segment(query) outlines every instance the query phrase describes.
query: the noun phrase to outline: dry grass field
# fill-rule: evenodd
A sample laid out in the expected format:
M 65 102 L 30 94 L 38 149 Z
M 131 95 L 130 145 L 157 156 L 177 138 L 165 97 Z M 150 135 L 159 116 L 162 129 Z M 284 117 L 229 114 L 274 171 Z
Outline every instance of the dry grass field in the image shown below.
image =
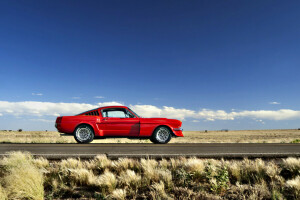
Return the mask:
M 247 130 L 227 131 L 229 132 L 221 131 L 210 131 L 206 132 L 202 131 L 188 131 L 184 132 L 185 138 L 175 138 L 170 142 L 177 143 L 289 143 L 298 139 L 300 139 L 300 130 L 294 129 L 282 129 L 280 130 Z
M 228 132 L 222 131 L 210 131 L 206 132 L 202 131 L 184 131 L 184 138 L 173 138 L 170 143 L 281 143 L 300 142 L 300 130 L 294 129 L 283 129 L 281 130 L 251 130 L 229 131 Z M 0 131 L 0 143 L 67 143 L 76 143 L 72 135 L 66 135 L 58 133 L 59 132 L 27 131 L 20 132 L 14 131 Z M 93 143 L 152 143 L 148 140 L 140 140 L 122 139 L 119 138 L 115 139 L 98 139 L 93 141 Z
M 240 200 L 253 199 L 300 199 L 300 159 L 294 158 L 283 159 L 280 163 L 271 161 L 264 161 L 260 159 L 252 160 L 245 159 L 240 161 L 232 160 L 228 161 L 222 160 L 187 158 L 182 158 L 166 160 L 138 159 L 121 158 L 117 160 L 110 160 L 104 155 L 98 155 L 93 159 L 86 161 L 70 158 L 66 160 L 51 162 L 43 158 L 33 158 L 29 153 L 14 152 L 0 160 L 0 199 L 30 199 L 34 200 L 51 199 L 114 199 L 118 200 L 135 199 L 169 200 L 174 199 L 186 200 L 199 199 L 235 199 Z

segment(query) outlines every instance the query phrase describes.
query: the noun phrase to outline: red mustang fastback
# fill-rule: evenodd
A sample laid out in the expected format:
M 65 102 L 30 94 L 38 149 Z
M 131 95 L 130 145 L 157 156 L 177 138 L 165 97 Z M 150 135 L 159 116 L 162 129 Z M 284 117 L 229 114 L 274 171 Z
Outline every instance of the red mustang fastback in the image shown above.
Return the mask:
M 108 106 L 106 107 L 102 107 L 95 109 L 73 116 L 67 116 L 57 117 L 55 125 L 58 131 L 62 133 L 73 134 L 77 143 L 90 143 L 95 138 L 113 138 L 120 137 L 144 139 L 150 139 L 153 143 L 164 144 L 169 142 L 172 137 L 183 137 L 181 125 L 183 125 L 181 121 L 175 119 L 159 118 L 144 118 L 140 117 L 129 108 L 125 106 Z

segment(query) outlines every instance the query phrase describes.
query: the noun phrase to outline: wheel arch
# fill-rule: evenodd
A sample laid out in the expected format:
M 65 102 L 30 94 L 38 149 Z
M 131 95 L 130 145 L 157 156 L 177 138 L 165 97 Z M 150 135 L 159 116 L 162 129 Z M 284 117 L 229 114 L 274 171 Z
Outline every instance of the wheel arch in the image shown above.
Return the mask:
M 173 138 L 174 137 L 176 136 L 173 131 L 171 127 L 170 126 L 165 124 L 160 124 L 162 125 L 159 125 L 155 128 L 154 129 L 151 135 L 152 136 L 157 129 L 161 127 L 165 127 L 169 129 Z
M 95 129 L 91 124 L 84 122 L 77 124 L 73 132 L 74 135 L 76 130 L 79 126 L 84 125 L 85 125 L 89 126 L 92 130 L 94 134 L 95 137 Z

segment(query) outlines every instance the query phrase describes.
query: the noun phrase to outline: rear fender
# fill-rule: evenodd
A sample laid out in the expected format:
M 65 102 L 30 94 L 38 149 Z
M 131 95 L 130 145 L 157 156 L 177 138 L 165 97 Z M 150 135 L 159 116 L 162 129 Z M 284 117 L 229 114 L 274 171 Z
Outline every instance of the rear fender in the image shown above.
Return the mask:
M 86 124 L 84 125 L 89 125 L 93 130 L 94 131 L 94 135 L 97 136 L 99 132 L 97 128 L 95 127 L 96 126 L 91 123 L 87 122 L 81 122 L 77 124 L 74 129 L 73 132 L 74 134 L 74 132 L 78 126 L 82 125 Z

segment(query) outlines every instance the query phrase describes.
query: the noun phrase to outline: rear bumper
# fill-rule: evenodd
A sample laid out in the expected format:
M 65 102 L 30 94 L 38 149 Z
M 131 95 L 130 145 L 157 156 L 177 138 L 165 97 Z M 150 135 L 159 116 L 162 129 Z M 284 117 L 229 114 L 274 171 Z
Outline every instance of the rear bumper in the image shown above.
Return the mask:
M 63 133 L 61 130 L 61 124 L 59 123 L 55 123 L 55 128 L 56 128 L 58 132 Z

